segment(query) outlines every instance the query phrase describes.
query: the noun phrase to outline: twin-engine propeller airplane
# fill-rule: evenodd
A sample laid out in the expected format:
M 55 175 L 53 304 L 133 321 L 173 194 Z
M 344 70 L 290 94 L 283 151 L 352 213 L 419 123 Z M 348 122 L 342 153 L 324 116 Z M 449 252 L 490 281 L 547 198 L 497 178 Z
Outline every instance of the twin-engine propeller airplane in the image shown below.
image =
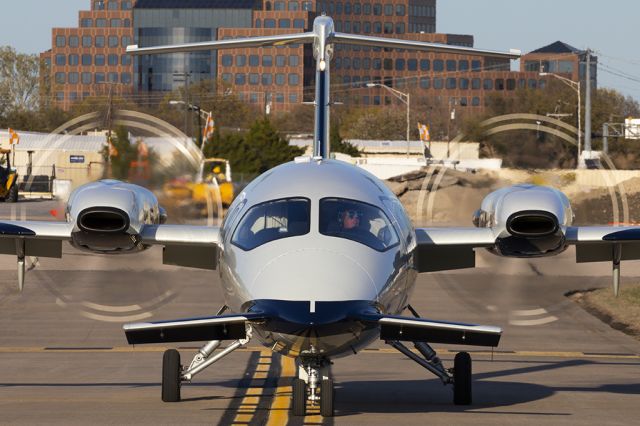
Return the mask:
M 297 360 L 298 372 L 293 382 L 293 415 L 304 415 L 308 403 L 319 404 L 322 416 L 334 415 L 334 389 L 329 367 L 331 360 L 353 354 L 380 338 L 452 387 L 454 404 L 471 404 L 471 357 L 465 352 L 456 354 L 452 370 L 445 368 L 430 343 L 497 346 L 503 331 L 497 327 L 422 319 L 409 303 L 417 273 L 475 267 L 475 249 L 484 248 L 499 256 L 525 258 L 555 255 L 576 244 L 578 262 L 613 261 L 615 282 L 618 286 L 621 259 L 640 259 L 640 228 L 572 227 L 573 214 L 568 199 L 556 189 L 521 184 L 489 194 L 474 217 L 475 228 L 413 228 L 399 200 L 383 183 L 359 167 L 329 159 L 329 66 L 334 43 L 445 52 L 474 53 L 512 59 L 518 55 L 404 40 L 335 33 L 331 17 L 316 17 L 312 32 L 150 48 L 129 47 L 130 54 L 154 54 L 312 42 L 316 63 L 316 117 L 313 155 L 276 167 L 257 178 L 235 199 L 220 228 L 164 224 L 166 216 L 153 193 L 141 187 L 116 181 L 103 181 L 79 187 L 69 198 L 65 223 L 21 221 L 0 223 L 0 253 L 17 255 L 20 289 L 24 283 L 24 256 L 61 257 L 62 240 L 70 242 L 74 247 L 101 254 L 135 253 L 156 245 L 163 245 L 163 263 L 219 271 L 226 304 L 216 316 L 124 325 L 129 344 L 206 341 L 187 367 L 182 367 L 177 350 L 167 350 L 163 357 L 162 398 L 166 402 L 179 401 L 182 384 L 249 341 L 253 336 L 270 349 Z M 224 340 L 234 341 L 223 350 L 215 352 Z M 418 352 L 411 351 L 403 342 L 413 343 Z M 413 316 L 400 316 L 407 309 Z

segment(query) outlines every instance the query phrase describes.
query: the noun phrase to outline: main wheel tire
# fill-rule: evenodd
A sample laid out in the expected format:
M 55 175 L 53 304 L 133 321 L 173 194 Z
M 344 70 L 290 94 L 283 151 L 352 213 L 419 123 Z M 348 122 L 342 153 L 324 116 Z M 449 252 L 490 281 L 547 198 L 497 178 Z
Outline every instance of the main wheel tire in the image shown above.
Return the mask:
M 320 399 L 320 412 L 322 417 L 334 417 L 334 405 L 335 397 L 333 380 L 331 379 L 321 380 Z
M 303 379 L 295 378 L 292 384 L 292 405 L 291 407 L 293 416 L 306 416 L 306 406 L 307 400 L 306 387 L 306 383 Z
M 18 187 L 15 183 L 9 190 L 7 195 L 5 198 L 5 202 L 12 203 L 14 203 L 18 201 Z
M 456 355 L 454 361 L 454 405 L 470 405 L 472 402 L 472 361 L 470 355 L 466 352 L 461 352 Z
M 163 358 L 162 381 L 162 401 L 167 402 L 176 402 L 180 401 L 181 370 L 180 359 L 180 355 L 178 351 L 174 349 L 169 349 L 164 352 Z

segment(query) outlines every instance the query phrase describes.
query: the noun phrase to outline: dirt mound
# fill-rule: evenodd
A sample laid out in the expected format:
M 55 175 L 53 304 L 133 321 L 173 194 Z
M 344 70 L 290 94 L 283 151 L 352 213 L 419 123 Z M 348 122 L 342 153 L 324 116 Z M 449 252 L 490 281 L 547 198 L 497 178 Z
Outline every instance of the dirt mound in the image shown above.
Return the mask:
M 465 172 L 439 167 L 430 167 L 391 178 L 386 183 L 391 190 L 399 197 L 416 226 L 431 225 L 445 225 L 470 226 L 472 213 L 479 207 L 482 200 L 485 196 L 505 183 L 501 181 L 491 172 Z
M 509 170 L 500 173 L 488 171 L 465 172 L 439 167 L 429 167 L 391 178 L 385 183 L 400 199 L 416 226 L 470 226 L 472 213 L 478 209 L 484 197 L 499 188 L 523 182 L 536 183 L 536 177 L 540 177 L 540 172 L 533 172 Z M 606 225 L 615 222 L 624 222 L 632 224 L 640 223 L 640 177 L 625 181 L 621 185 L 624 190 L 625 198 L 621 197 L 619 187 L 609 188 L 574 187 L 570 180 L 550 175 L 551 177 L 545 175 L 544 183 L 566 191 L 571 201 L 575 217 L 574 224 L 579 226 L 592 225 Z M 623 214 L 625 202 L 628 206 L 629 215 L 626 219 Z M 617 200 L 619 214 L 617 219 L 614 215 L 615 207 L 615 200 Z M 553 176 L 557 178 L 553 182 L 549 181 Z

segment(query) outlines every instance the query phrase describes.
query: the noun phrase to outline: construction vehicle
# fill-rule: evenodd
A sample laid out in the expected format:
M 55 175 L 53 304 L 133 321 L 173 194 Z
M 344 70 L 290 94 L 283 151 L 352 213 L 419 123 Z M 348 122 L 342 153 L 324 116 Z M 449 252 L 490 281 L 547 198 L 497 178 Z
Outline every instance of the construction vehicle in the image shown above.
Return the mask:
M 17 170 L 11 167 L 11 161 L 10 154 L 12 154 L 12 150 L 8 149 L 0 149 L 0 200 L 7 202 L 17 202 L 19 194 L 18 187 L 18 177 Z
M 185 178 L 174 179 L 164 185 L 164 195 L 169 203 L 182 210 L 201 216 L 205 216 L 210 212 L 217 212 L 219 204 L 225 209 L 231 204 L 234 198 L 234 190 L 231 173 L 231 167 L 228 160 L 220 158 L 209 158 L 202 162 L 195 182 Z

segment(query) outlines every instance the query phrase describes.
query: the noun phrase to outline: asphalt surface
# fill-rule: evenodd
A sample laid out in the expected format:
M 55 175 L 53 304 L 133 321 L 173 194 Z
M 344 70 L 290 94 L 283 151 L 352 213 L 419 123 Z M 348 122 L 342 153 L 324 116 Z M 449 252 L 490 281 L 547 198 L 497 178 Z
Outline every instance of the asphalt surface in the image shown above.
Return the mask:
M 130 321 L 170 319 L 212 314 L 223 304 L 218 277 L 215 273 L 162 266 L 160 249 L 133 256 L 106 257 L 83 254 L 65 245 L 63 261 L 42 259 L 27 275 L 25 292 L 17 294 L 15 260 L 8 256 L 0 257 L 0 412 L 0 424 L 288 424 L 387 425 L 392 423 L 413 424 L 588 424 L 629 425 L 640 419 L 640 342 L 605 325 L 565 297 L 567 291 L 609 286 L 609 265 L 575 266 L 570 251 L 557 258 L 537 260 L 503 260 L 484 253 L 476 270 L 419 276 L 412 304 L 424 317 L 503 326 L 504 334 L 499 349 L 471 348 L 474 361 L 474 404 L 466 408 L 452 405 L 452 391 L 421 367 L 381 342 L 352 357 L 335 360 L 333 371 L 336 383 L 336 418 L 324 420 L 312 412 L 305 418 L 293 418 L 289 415 L 292 362 L 252 343 L 217 363 L 182 388 L 183 402 L 166 404 L 160 400 L 162 346 L 127 346 L 120 324 Z M 640 279 L 640 266 L 623 263 L 624 283 Z M 448 368 L 459 347 L 439 345 L 435 346 Z M 198 347 L 188 344 L 180 349 L 184 363 L 188 363 Z M 28 217 L 47 216 L 50 204 L 42 203 Z

